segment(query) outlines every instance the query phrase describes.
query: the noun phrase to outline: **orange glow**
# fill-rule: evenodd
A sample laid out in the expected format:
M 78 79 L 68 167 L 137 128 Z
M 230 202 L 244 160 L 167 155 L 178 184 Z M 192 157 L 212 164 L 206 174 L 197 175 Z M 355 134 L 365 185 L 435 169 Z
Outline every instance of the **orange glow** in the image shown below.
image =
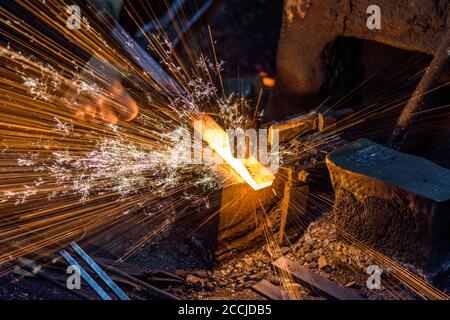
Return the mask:
M 273 78 L 269 76 L 269 74 L 264 71 L 260 71 L 259 74 L 259 75 L 261 78 L 262 83 L 264 87 L 269 88 L 271 88 L 275 86 L 276 82 L 277 81 Z
M 207 115 L 200 115 L 193 118 L 198 121 L 202 121 L 201 134 L 202 138 L 209 146 L 213 150 L 234 169 L 235 172 L 255 190 L 259 190 L 272 185 L 275 176 L 256 159 L 252 156 L 246 159 L 240 159 L 233 157 L 231 150 L 227 133 L 210 117 Z
M 276 82 L 275 79 L 274 79 L 270 77 L 263 77 L 262 80 L 264 86 L 268 88 L 270 88 L 274 87 Z
M 126 91 L 119 81 L 115 81 L 110 89 L 114 100 L 110 100 L 103 97 L 98 98 L 85 105 L 74 114 L 79 120 L 90 121 L 100 120 L 110 124 L 117 124 L 119 120 L 127 121 L 127 122 L 132 120 L 139 114 L 139 109 L 136 102 Z

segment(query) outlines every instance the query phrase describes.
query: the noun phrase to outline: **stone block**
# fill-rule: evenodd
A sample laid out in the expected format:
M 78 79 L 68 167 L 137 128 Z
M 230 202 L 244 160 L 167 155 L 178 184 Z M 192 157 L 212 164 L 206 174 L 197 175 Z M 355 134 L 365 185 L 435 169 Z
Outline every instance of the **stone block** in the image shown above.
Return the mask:
M 369 246 L 404 262 L 411 263 L 430 275 L 447 266 L 450 252 L 450 171 L 423 158 L 398 152 L 366 139 L 362 139 L 329 153 L 326 160 L 335 193 L 335 201 L 333 213 L 338 235 L 342 238 L 353 237 Z

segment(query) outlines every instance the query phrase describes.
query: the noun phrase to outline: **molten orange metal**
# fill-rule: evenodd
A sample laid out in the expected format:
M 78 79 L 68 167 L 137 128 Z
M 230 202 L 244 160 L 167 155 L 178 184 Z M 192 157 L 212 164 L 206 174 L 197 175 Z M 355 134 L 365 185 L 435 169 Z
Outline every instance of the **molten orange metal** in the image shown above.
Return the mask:
M 264 166 L 256 159 L 252 156 L 245 159 L 240 159 L 236 158 L 232 155 L 228 135 L 212 118 L 207 115 L 198 115 L 193 118 L 198 121 L 202 121 L 201 132 L 202 139 L 209 145 L 209 147 L 213 150 L 234 169 L 237 174 L 255 190 L 259 190 L 272 185 L 275 176 Z

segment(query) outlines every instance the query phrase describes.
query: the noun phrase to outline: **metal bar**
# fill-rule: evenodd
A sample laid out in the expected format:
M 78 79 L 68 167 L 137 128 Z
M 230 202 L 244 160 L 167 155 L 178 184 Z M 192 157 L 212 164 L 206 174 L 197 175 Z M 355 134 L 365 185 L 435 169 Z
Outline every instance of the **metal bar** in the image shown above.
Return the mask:
M 85 251 L 74 242 L 73 241 L 70 245 L 77 253 L 97 274 L 113 291 L 121 300 L 130 300 L 130 299 L 112 280 L 98 265 Z
M 155 29 L 166 29 L 169 24 L 175 17 L 186 1 L 187 0 L 175 0 L 164 16 L 160 19 L 146 24 L 135 34 L 135 38 L 143 38 L 145 33 L 153 31 Z
M 273 133 L 275 130 L 279 132 L 279 142 L 288 141 L 313 129 L 318 116 L 316 111 L 312 111 L 312 112 L 305 114 L 300 115 L 281 121 L 269 124 L 268 133 L 268 142 L 271 146 L 273 143 Z
M 286 182 L 285 182 L 283 199 L 282 200 L 280 207 L 281 207 L 281 219 L 279 233 L 279 243 L 282 244 L 284 239 L 286 225 L 291 195 L 292 181 L 292 168 L 288 168 L 287 171 Z
M 448 30 L 441 41 L 435 52 L 434 57 L 429 65 L 411 97 L 398 118 L 396 126 L 389 139 L 388 145 L 396 149 L 400 149 L 406 139 L 408 127 L 409 127 L 414 117 L 414 113 L 425 105 L 427 97 L 433 86 L 440 77 L 447 64 L 450 59 L 450 14 L 447 20 L 447 26 Z
M 183 28 L 179 34 L 176 39 L 173 40 L 173 46 L 175 47 L 182 38 L 191 28 L 206 11 L 210 8 L 214 1 L 215 0 L 209 0 L 199 8 L 199 9 L 191 18 L 187 24 L 183 26 Z
M 141 287 L 149 290 L 155 293 L 164 298 L 171 300 L 180 300 L 179 298 L 171 294 L 164 291 L 134 277 L 129 275 L 126 273 L 106 264 L 100 264 L 106 269 L 132 282 Z
M 170 94 L 183 92 L 182 88 L 178 84 L 160 65 L 155 59 L 146 52 L 117 22 L 111 34 L 117 42 L 119 42 L 124 50 L 127 51 L 131 58 L 145 71 L 163 88 L 166 93 Z
M 60 250 L 59 252 L 67 262 L 71 265 L 76 266 L 80 269 L 80 273 L 82 277 L 91 287 L 103 300 L 112 300 L 112 299 L 95 281 L 82 267 L 66 250 Z
M 23 264 L 22 269 L 28 271 L 32 276 L 39 277 L 58 287 L 67 291 L 73 295 L 85 300 L 93 300 L 90 296 L 76 290 L 71 290 L 65 285 L 56 280 L 49 275 L 42 268 L 42 266 L 38 265 L 31 260 L 23 258 L 19 258 L 18 261 Z

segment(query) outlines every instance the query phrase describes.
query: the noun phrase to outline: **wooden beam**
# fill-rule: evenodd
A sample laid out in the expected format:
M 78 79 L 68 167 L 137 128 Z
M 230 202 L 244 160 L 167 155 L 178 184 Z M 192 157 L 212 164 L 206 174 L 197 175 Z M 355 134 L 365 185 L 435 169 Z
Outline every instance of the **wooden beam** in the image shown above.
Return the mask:
M 323 294 L 332 299 L 341 300 L 365 300 L 362 296 L 346 288 L 342 287 L 331 281 L 317 274 L 297 263 L 285 257 L 281 257 L 273 262 L 273 266 L 280 270 L 282 272 L 286 272 L 292 275 L 294 279 L 303 285 L 308 287 L 313 290 L 318 291 L 318 293 Z
M 266 298 L 270 300 L 285 300 L 287 295 L 282 289 L 282 288 L 273 284 L 267 280 L 263 279 L 263 280 L 259 282 L 251 287 L 254 291 Z

